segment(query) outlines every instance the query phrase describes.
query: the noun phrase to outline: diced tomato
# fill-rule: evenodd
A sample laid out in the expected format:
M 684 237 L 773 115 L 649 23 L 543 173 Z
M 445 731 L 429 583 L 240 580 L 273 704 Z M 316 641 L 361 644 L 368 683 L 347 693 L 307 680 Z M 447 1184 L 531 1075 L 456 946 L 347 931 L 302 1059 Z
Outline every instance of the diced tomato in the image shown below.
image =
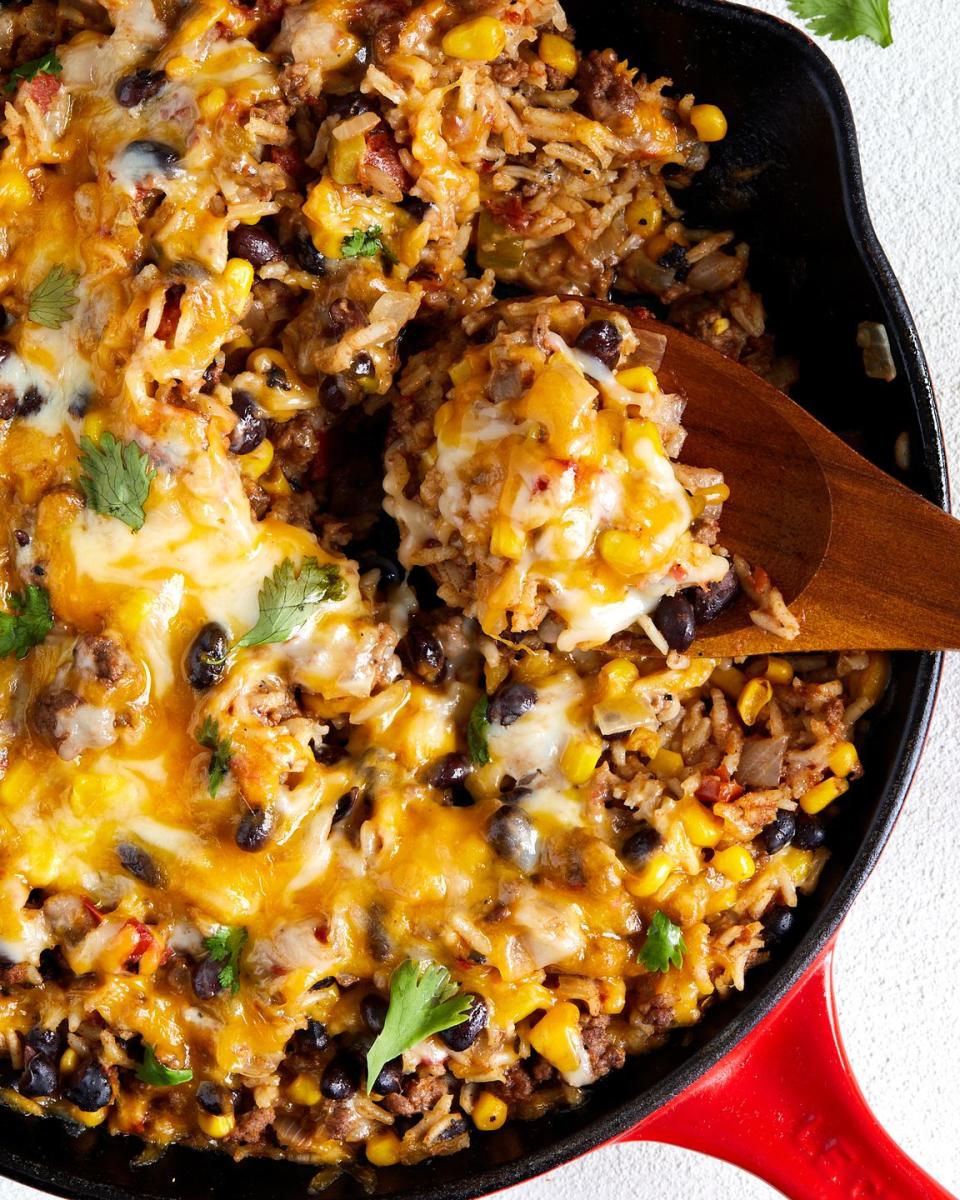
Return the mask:
M 54 75 L 47 73 L 41 73 L 28 83 L 27 88 L 29 97 L 44 113 L 48 111 L 54 97 L 61 87 L 61 83 Z
M 162 342 L 168 343 L 173 337 L 179 324 L 181 299 L 185 289 L 182 285 L 176 285 L 168 289 L 161 317 L 154 336 Z
M 99 925 L 104 920 L 103 916 L 97 907 L 88 899 L 84 897 L 81 902 L 94 921 L 95 925 Z
M 148 927 L 135 919 L 131 918 L 126 923 L 124 928 L 132 928 L 136 933 L 137 937 L 127 961 L 132 964 L 138 962 L 153 944 L 155 939 Z
M 485 202 L 487 209 L 500 224 L 514 232 L 521 233 L 526 231 L 535 220 L 535 215 L 526 210 L 519 195 L 515 191 L 503 195 L 492 197 Z
M 744 790 L 742 786 L 728 778 L 723 778 L 720 773 L 707 775 L 701 783 L 696 792 L 697 799 L 710 806 L 720 803 L 726 804 L 731 803 L 743 794 Z M 722 767 L 723 776 L 727 774 Z

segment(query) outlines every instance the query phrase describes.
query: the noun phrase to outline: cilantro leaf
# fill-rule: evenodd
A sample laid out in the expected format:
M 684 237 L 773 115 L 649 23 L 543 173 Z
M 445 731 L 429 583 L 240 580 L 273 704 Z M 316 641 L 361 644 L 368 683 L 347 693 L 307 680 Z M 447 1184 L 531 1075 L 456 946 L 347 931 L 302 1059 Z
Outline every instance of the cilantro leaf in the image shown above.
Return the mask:
M 8 81 L 5 87 L 5 91 L 14 92 L 22 81 L 31 80 L 40 74 L 58 75 L 62 73 L 63 67 L 55 51 L 50 51 L 39 58 L 24 63 L 12 70 Z
M 490 723 L 488 717 L 488 699 L 487 695 L 482 695 L 473 706 L 468 719 L 467 730 L 467 740 L 469 755 L 472 761 L 479 766 L 487 765 L 490 761 L 487 733 Z
M 650 924 L 644 945 L 639 954 L 638 961 L 650 971 L 665 972 L 669 970 L 671 965 L 677 968 L 681 968 L 686 948 L 680 927 L 676 925 L 661 911 L 657 911 Z
M 214 962 L 224 964 L 218 976 L 221 987 L 230 989 L 231 993 L 236 995 L 240 987 L 240 955 L 248 939 L 248 931 L 244 928 L 221 927 L 214 933 L 204 939 L 203 944 Z
M 81 453 L 79 461 L 83 472 L 79 482 L 88 503 L 98 513 L 117 518 L 135 532 L 144 525 L 145 515 L 143 506 L 149 494 L 151 482 L 156 473 L 149 457 L 133 442 L 121 443 L 110 432 L 103 432 L 98 445 L 86 436 L 80 438 Z
M 295 634 L 324 602 L 343 600 L 348 590 L 338 567 L 332 564 L 321 565 L 315 557 L 303 559 L 298 574 L 291 558 L 284 559 L 264 581 L 259 594 L 259 616 L 257 622 L 237 643 L 238 648 L 286 641 Z
M 18 659 L 23 659 L 31 647 L 40 643 L 53 626 L 54 621 L 47 590 L 41 586 L 29 585 L 24 593 L 12 593 L 6 598 L 10 612 L 0 612 L 0 658 L 14 653 Z
M 212 754 L 208 769 L 208 789 L 211 797 L 215 797 L 230 768 L 232 746 L 229 739 L 220 739 L 219 724 L 207 715 L 194 736 L 200 745 L 211 750 Z
M 349 236 L 343 238 L 341 245 L 341 257 L 347 258 L 370 257 L 385 249 L 381 240 L 382 229 L 378 224 L 364 231 L 356 227 Z
M 461 1023 L 470 1013 L 474 997 L 459 991 L 445 967 L 429 962 L 418 962 L 408 959 L 392 974 L 389 1004 L 382 1029 L 367 1053 L 367 1092 L 371 1091 L 384 1065 L 391 1060 L 430 1036 Z
M 157 1060 L 154 1050 L 146 1044 L 143 1061 L 137 1066 L 136 1073 L 137 1078 L 148 1084 L 161 1087 L 170 1087 L 191 1081 L 193 1077 L 192 1069 L 180 1069 L 168 1068 Z
M 813 33 L 836 40 L 851 40 L 865 35 L 882 47 L 889 47 L 893 41 L 889 8 L 889 0 L 788 0 L 791 10 L 808 24 Z
M 44 278 L 32 291 L 29 298 L 28 319 L 35 323 L 51 329 L 58 329 L 71 317 L 78 300 L 75 289 L 79 278 L 77 273 L 68 271 L 58 263 L 47 274 Z

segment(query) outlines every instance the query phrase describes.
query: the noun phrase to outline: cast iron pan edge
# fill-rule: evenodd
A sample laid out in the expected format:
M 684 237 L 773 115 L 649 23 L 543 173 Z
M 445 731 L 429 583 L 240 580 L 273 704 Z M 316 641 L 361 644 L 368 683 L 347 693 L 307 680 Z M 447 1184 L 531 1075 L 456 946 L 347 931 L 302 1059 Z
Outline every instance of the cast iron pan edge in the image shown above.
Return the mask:
M 876 862 L 899 813 L 918 762 L 934 704 L 942 663 L 942 655 L 918 655 L 914 686 L 899 721 L 899 744 L 874 816 L 847 871 L 801 941 L 764 984 L 753 989 L 740 1008 L 707 1043 L 651 1085 L 638 1082 L 639 1094 L 586 1121 L 571 1133 L 550 1128 L 567 1120 L 562 1116 L 541 1121 L 533 1148 L 497 1163 L 493 1140 L 484 1165 L 471 1173 L 465 1155 L 416 1169 L 394 1169 L 380 1173 L 378 1194 L 429 1200 L 465 1200 L 512 1186 L 570 1160 L 607 1141 L 618 1137 L 688 1086 L 730 1051 L 798 980 L 835 931 Z M 830 119 L 842 183 L 844 209 L 849 232 L 881 300 L 896 360 L 913 399 L 921 457 L 912 483 L 931 500 L 948 508 L 948 484 L 942 436 L 931 381 L 915 327 L 896 279 L 877 240 L 867 211 L 852 113 L 840 79 L 825 55 L 795 27 L 744 7 L 705 0 L 645 0 L 648 8 L 734 29 L 738 38 L 775 36 L 804 59 L 805 72 L 818 90 Z M 238 1166 L 224 1159 L 174 1149 L 166 1162 L 177 1170 L 162 1184 L 154 1172 L 164 1174 L 163 1165 L 125 1170 L 121 1182 L 95 1177 L 98 1159 L 109 1175 L 117 1148 L 133 1159 L 141 1144 L 125 1139 L 110 1139 L 110 1148 L 96 1132 L 81 1135 L 90 1148 L 83 1176 L 58 1163 L 51 1126 L 1 1113 L 0 1174 L 63 1197 L 96 1200 L 139 1200 L 143 1197 L 165 1195 L 177 1200 L 231 1195 L 235 1200 L 266 1195 L 285 1200 L 307 1196 L 308 1169 L 251 1161 Z M 363 1194 L 358 1186 L 347 1182 L 330 1189 L 330 1198 Z M 47 1145 L 30 1153 L 33 1139 Z M 623 1075 L 636 1070 L 636 1060 L 625 1067 Z M 581 1113 L 603 1104 L 594 1100 Z

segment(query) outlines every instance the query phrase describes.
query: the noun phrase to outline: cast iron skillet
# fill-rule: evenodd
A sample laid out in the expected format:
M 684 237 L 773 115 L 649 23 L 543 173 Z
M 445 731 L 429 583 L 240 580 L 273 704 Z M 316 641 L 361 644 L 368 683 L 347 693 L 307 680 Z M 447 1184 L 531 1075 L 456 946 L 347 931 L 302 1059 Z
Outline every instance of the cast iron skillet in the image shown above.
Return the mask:
M 683 90 L 720 105 L 730 117 L 730 136 L 714 151 L 710 167 L 682 201 L 689 219 L 720 228 L 730 225 L 752 246 L 751 279 L 767 301 L 771 326 L 802 364 L 796 398 L 883 468 L 894 473 L 893 442 L 904 429 L 910 434 L 913 464 L 906 481 L 937 505 L 947 505 L 947 482 L 942 441 L 932 388 L 910 312 L 873 232 L 866 209 L 851 113 L 841 82 L 823 54 L 797 30 L 746 8 L 704 0 L 569 0 L 567 10 L 582 48 L 611 46 L 650 75 L 669 74 Z M 688 1087 L 731 1051 L 796 983 L 828 943 L 881 851 L 904 800 L 927 730 L 941 665 L 934 654 L 902 654 L 895 658 L 892 687 L 863 749 L 866 776 L 843 806 L 829 832 L 832 857 L 816 895 L 803 902 L 794 938 L 767 964 L 750 973 L 746 993 L 709 1009 L 704 1021 L 657 1052 L 600 1081 L 581 1108 L 476 1137 L 469 1151 L 413 1169 L 393 1168 L 380 1172 L 377 1194 L 423 1200 L 465 1200 L 518 1183 L 625 1133 Z M 263 1195 L 282 1200 L 304 1197 L 312 1171 L 304 1166 L 253 1160 L 236 1165 L 223 1155 L 173 1148 L 151 1166 L 131 1166 L 142 1143 L 92 1130 L 72 1137 L 61 1122 L 25 1118 L 0 1108 L 0 1173 L 63 1196 L 118 1200 L 234 1200 Z M 892 385 L 867 380 L 854 337 L 861 320 L 883 321 L 889 332 L 899 376 Z M 345 1176 L 323 1194 L 331 1200 L 363 1195 L 359 1184 Z

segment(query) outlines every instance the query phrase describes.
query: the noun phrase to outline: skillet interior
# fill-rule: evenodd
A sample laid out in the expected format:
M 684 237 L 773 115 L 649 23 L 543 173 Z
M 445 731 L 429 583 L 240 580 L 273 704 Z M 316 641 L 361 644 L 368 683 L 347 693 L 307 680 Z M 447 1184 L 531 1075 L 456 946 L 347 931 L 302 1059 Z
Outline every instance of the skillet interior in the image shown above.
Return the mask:
M 606 4 L 569 0 L 566 7 L 581 48 L 610 45 L 650 74 L 668 73 L 701 99 L 720 104 L 730 118 L 731 136 L 715 150 L 711 165 L 682 201 L 691 221 L 720 228 L 730 225 L 752 246 L 750 279 L 762 293 L 783 348 L 797 355 L 802 367 L 796 398 L 884 469 L 894 471 L 893 443 L 903 429 L 910 433 L 914 464 L 906 482 L 936 503 L 946 506 L 947 486 L 941 435 L 926 365 L 904 300 L 873 233 L 865 207 L 851 115 L 839 79 L 823 55 L 802 34 L 762 14 L 705 0 L 607 0 Z M 618 1135 L 690 1083 L 735 1044 L 789 988 L 839 923 L 870 870 L 898 814 L 926 731 L 940 669 L 939 655 L 906 653 L 895 657 L 893 686 L 862 751 L 866 774 L 830 831 L 832 856 L 817 893 L 800 909 L 797 936 L 775 961 L 751 972 L 747 993 L 715 1008 L 686 1036 L 601 1081 L 581 1109 L 478 1137 L 464 1154 L 431 1160 L 415 1170 L 396 1168 L 380 1172 L 377 1194 L 431 1200 L 464 1200 L 520 1182 Z M 174 1148 L 152 1166 L 132 1167 L 141 1143 L 90 1131 L 73 1138 L 61 1122 L 26 1119 L 0 1108 L 0 1173 L 62 1195 L 113 1200 L 156 1197 L 160 1200 L 235 1200 L 264 1195 L 280 1200 L 305 1196 L 312 1169 L 252 1160 L 238 1165 L 223 1156 Z M 861 320 L 885 321 L 900 374 L 892 385 L 865 379 L 854 336 Z M 345 1177 L 322 1194 L 330 1200 L 364 1195 L 360 1185 Z

